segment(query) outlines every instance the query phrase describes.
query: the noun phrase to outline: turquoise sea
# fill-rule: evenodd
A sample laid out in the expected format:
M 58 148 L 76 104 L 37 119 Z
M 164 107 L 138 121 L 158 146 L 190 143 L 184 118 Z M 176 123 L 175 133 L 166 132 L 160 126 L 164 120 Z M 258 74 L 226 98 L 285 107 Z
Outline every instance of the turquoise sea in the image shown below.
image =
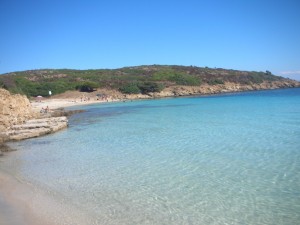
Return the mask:
M 69 128 L 52 135 L 10 144 L 19 151 L 10 153 L 0 166 L 4 170 L 38 188 L 42 188 L 55 197 L 59 196 L 65 202 L 79 208 L 99 224 L 120 224 L 124 225 L 147 224 L 299 224 L 300 218 L 300 88 L 217 95 L 213 96 L 176 98 L 101 104 L 82 107 L 87 112 L 74 115 L 69 120 L 70 124 Z

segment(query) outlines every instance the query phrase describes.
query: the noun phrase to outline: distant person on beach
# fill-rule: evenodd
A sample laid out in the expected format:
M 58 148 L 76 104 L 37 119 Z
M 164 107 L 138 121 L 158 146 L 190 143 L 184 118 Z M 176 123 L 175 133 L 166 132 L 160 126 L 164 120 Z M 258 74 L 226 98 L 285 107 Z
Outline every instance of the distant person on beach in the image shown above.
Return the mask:
M 41 113 L 46 113 L 46 108 L 45 110 L 43 106 L 40 112 Z

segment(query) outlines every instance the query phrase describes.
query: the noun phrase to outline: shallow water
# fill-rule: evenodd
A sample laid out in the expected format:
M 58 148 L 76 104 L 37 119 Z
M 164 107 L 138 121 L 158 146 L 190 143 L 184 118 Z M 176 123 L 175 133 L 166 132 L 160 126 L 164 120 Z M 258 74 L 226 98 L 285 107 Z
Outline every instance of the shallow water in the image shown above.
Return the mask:
M 205 97 L 177 98 L 85 106 L 86 113 L 71 116 L 69 129 L 44 137 L 13 143 L 11 146 L 20 150 L 10 154 L 0 165 L 0 168 L 38 187 L 48 191 L 54 198 L 62 199 L 69 204 L 77 206 L 102 224 L 297 224 L 300 219 L 300 89 L 292 89 L 254 92 Z

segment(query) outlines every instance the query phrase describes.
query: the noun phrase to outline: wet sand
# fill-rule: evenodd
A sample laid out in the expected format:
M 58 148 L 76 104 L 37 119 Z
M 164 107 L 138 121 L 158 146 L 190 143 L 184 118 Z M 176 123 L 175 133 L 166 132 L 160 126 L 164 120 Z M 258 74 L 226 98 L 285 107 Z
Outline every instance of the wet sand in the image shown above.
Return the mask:
M 92 221 L 93 217 L 88 215 L 88 213 L 72 205 L 66 203 L 58 198 L 52 197 L 46 190 L 42 190 L 30 184 L 24 182 L 3 171 L 0 171 L 0 225 L 66 225 L 73 224 L 71 225 L 98 224 L 96 221 Z
M 24 225 L 29 224 L 25 222 L 26 220 L 23 215 L 10 205 L 9 205 L 1 194 L 0 192 L 0 225 Z
M 20 194 L 23 192 L 25 198 L 26 195 L 26 188 L 22 191 L 20 189 L 22 185 L 18 182 L 8 175 L 0 171 L 0 225 L 34 225 L 43 224 L 44 221 L 40 221 L 32 215 L 31 210 L 30 212 L 30 207 L 28 207 L 26 202 L 24 202 L 24 198 L 20 198 Z

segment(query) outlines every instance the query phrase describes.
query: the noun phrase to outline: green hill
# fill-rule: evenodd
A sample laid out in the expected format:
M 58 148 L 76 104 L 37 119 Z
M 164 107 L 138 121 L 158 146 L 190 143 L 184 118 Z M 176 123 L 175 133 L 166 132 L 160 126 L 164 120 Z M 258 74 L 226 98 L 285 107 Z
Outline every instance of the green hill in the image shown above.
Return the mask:
M 105 88 L 119 90 L 124 93 L 137 93 L 158 92 L 167 87 L 179 85 L 184 86 L 221 85 L 227 82 L 244 85 L 260 84 L 266 82 L 285 81 L 289 79 L 273 75 L 268 71 L 264 72 L 246 71 L 231 70 L 218 68 L 206 68 L 191 66 L 178 66 L 153 65 L 147 66 L 126 67 L 118 69 L 77 70 L 67 69 L 51 69 L 33 70 L 9 73 L 0 76 L 0 87 L 4 88 L 13 93 L 20 93 L 29 96 L 35 96 L 40 95 L 47 96 L 50 89 L 53 94 L 63 93 L 68 90 L 72 90 L 91 91 L 96 88 Z

